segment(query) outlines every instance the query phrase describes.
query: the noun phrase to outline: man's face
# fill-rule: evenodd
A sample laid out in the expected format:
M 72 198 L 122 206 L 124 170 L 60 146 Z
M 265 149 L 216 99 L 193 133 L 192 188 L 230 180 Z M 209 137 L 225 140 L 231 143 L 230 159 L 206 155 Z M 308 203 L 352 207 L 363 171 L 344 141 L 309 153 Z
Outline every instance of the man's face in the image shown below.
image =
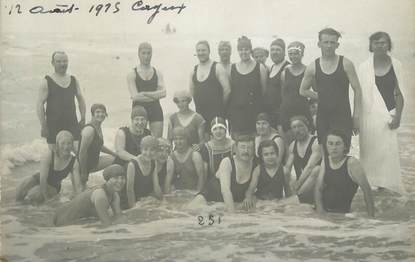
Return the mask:
M 321 50 L 323 55 L 330 55 L 335 54 L 336 49 L 339 47 L 338 37 L 335 35 L 323 34 L 322 33 L 321 38 L 318 43 L 318 48 L 319 46 Z
M 385 54 L 390 50 L 388 40 L 384 37 L 382 37 L 377 40 L 373 40 L 371 44 L 371 48 L 374 53 L 377 54 Z
M 246 47 L 241 47 L 243 48 L 239 48 L 238 51 L 241 61 L 246 61 L 250 60 L 252 51 L 250 48 Z
M 218 53 L 221 60 L 229 61 L 230 60 L 231 52 L 231 47 L 227 45 L 220 45 L 218 49 Z
M 300 141 L 304 141 L 309 133 L 308 127 L 306 125 L 303 121 L 299 120 L 295 120 L 291 122 L 291 128 L 296 140 Z
M 150 65 L 151 63 L 152 53 L 152 49 L 148 48 L 144 48 L 140 49 L 138 54 L 140 62 L 143 65 Z
M 66 54 L 62 53 L 56 53 L 54 56 L 52 63 L 53 67 L 54 66 L 56 74 L 57 73 L 62 73 L 62 74 L 66 73 L 68 66 L 68 58 Z
M 131 120 L 132 126 L 132 128 L 136 131 L 140 131 L 144 129 L 147 125 L 147 121 L 146 117 L 142 116 L 136 116 Z
M 237 143 L 237 151 L 238 157 L 245 161 L 248 161 L 252 159 L 254 152 L 254 142 L 252 141 L 242 141 Z
M 281 46 L 277 45 L 272 45 L 270 48 L 270 56 L 272 61 L 276 64 L 278 64 L 285 60 L 285 51 Z
M 210 52 L 208 48 L 205 44 L 198 44 L 196 47 L 196 53 L 198 58 L 201 63 L 207 62 L 209 60 Z

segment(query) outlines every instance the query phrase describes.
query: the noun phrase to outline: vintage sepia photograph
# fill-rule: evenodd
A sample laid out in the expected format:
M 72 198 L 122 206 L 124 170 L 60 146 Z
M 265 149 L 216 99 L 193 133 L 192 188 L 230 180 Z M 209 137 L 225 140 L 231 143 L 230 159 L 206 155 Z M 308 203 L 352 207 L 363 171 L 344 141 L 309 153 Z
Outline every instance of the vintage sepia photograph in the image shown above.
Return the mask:
M 415 8 L 415 0 L 256 0 L 43 0 L 0 0 L 0 261 L 92 261 L 96 262 L 177 261 L 253 262 L 260 261 L 415 261 Z

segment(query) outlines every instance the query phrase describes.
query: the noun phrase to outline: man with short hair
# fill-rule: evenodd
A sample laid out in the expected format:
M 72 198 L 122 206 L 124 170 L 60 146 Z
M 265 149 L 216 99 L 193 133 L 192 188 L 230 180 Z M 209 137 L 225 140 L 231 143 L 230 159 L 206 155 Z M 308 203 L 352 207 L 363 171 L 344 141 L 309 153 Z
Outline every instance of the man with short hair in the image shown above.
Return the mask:
M 340 129 L 346 132 L 348 142 L 350 142 L 353 131 L 358 132 L 358 125 L 361 100 L 361 89 L 357 75 L 353 63 L 348 59 L 340 55 L 336 55 L 336 50 L 339 46 L 339 39 L 341 35 L 339 32 L 331 28 L 325 28 L 319 32 L 318 39 L 319 37 L 318 45 L 321 50 L 321 57 L 317 59 L 307 67 L 300 88 L 300 94 L 311 99 L 318 100 L 317 123 L 317 132 L 319 144 L 324 145 L 328 130 L 333 129 Z M 354 91 L 354 103 L 353 118 L 351 113 L 349 97 L 349 83 Z
M 37 112 L 41 127 L 41 136 L 46 138 L 48 144 L 51 149 L 54 147 L 57 133 L 62 130 L 67 130 L 73 134 L 75 142 L 74 148 L 77 148 L 77 143 L 80 137 L 80 129 L 85 123 L 86 105 L 80 89 L 79 83 L 74 76 L 67 74 L 68 62 L 68 55 L 63 51 L 55 51 L 52 55 L 51 63 L 54 68 L 54 73 L 51 75 L 46 75 L 42 82 L 37 103 Z M 77 100 L 81 118 L 79 124 L 77 119 L 75 102 L 74 100 L 75 96 Z
M 300 203 L 314 204 L 314 189 L 317 175 L 311 176 L 313 168 L 319 164 L 321 160 L 320 148 L 318 144 L 315 136 L 311 135 L 310 130 L 310 125 L 309 121 L 305 116 L 299 115 L 300 116 L 295 116 L 290 119 L 290 123 L 291 129 L 294 135 L 294 141 L 290 144 L 288 152 L 288 157 L 285 165 L 286 177 L 290 177 L 291 172 L 293 165 L 296 175 L 296 180 L 294 183 L 294 191 L 297 193 Z
M 207 123 L 210 123 L 214 117 L 218 116 L 225 117 L 225 107 L 231 90 L 228 75 L 222 66 L 217 66 L 217 62 L 210 60 L 210 48 L 207 41 L 199 41 L 196 45 L 196 52 L 199 60 L 199 64 L 195 66 L 191 74 L 189 89 L 193 97 L 196 111 L 198 113 L 204 118 Z M 210 133 L 209 127 L 206 127 L 206 133 Z
M 148 120 L 150 124 L 150 129 L 153 136 L 157 137 L 161 137 L 163 133 L 163 119 L 164 121 L 163 112 L 159 100 L 166 96 L 166 92 L 162 73 L 151 65 L 152 51 L 152 45 L 146 42 L 142 42 L 138 48 L 138 56 L 141 63 L 136 67 L 127 76 L 127 82 L 132 101 L 133 101 L 132 106 L 141 105 L 146 109 L 148 116 Z

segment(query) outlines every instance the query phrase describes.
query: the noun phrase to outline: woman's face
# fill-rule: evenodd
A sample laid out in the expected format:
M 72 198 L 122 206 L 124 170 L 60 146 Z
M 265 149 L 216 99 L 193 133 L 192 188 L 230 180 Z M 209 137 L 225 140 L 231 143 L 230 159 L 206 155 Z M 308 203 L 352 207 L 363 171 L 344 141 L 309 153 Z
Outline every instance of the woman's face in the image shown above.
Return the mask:
M 251 55 L 252 51 L 251 49 L 246 47 L 241 47 L 243 48 L 238 49 L 238 51 L 241 61 L 247 61 L 251 59 Z
M 213 138 L 216 140 L 221 140 L 225 138 L 226 134 L 226 130 L 223 128 L 219 126 L 218 126 L 214 128 L 213 127 L 212 132 Z
M 94 115 L 93 116 L 95 120 L 101 123 L 105 120 L 106 116 L 106 114 L 105 110 L 104 110 L 100 108 L 99 108 L 94 111 Z
M 171 151 L 171 147 L 169 146 L 159 146 L 158 150 L 156 154 L 157 156 L 157 160 L 164 163 L 165 162 L 167 161 L 168 157 L 169 156 Z
M 265 165 L 268 166 L 276 166 L 278 162 L 278 155 L 273 146 L 268 146 L 270 147 L 264 147 L 262 150 L 262 159 Z
M 258 135 L 262 136 L 264 135 L 268 135 L 270 131 L 270 127 L 271 127 L 268 121 L 264 120 L 258 120 L 256 123 L 256 130 L 258 134 Z
M 340 136 L 332 135 L 328 135 L 326 143 L 327 149 L 329 156 L 333 158 L 337 158 L 341 157 L 345 155 L 345 148 L 346 148 L 345 144 L 343 140 Z
M 288 56 L 292 64 L 301 64 L 303 56 L 302 52 L 298 50 L 289 50 L 288 52 Z
M 153 160 L 151 159 L 155 159 L 155 155 L 156 151 L 154 147 L 146 146 L 141 148 L 141 154 L 144 159 L 148 161 Z
M 73 150 L 73 140 L 69 137 L 64 137 L 57 142 L 57 147 L 59 151 L 59 153 L 65 156 L 69 155 Z
M 371 48 L 374 54 L 385 54 L 388 52 L 389 48 L 389 44 L 386 38 L 384 37 L 380 37 L 379 39 L 375 40 L 373 40 L 371 44 Z
M 185 137 L 186 136 L 179 135 L 178 136 L 174 136 L 174 142 L 176 149 L 180 149 L 178 150 L 184 149 L 188 147 L 187 141 Z
M 125 185 L 126 180 L 124 176 L 115 176 L 117 177 L 112 177 L 108 180 L 107 184 L 108 182 L 114 189 L 117 192 L 121 191 Z
M 189 98 L 185 97 L 178 97 L 177 99 L 176 97 L 176 102 L 175 102 L 179 110 L 179 111 L 186 110 L 189 108 Z
M 135 116 L 131 121 L 132 127 L 134 131 L 140 131 L 147 127 L 147 121 L 146 117 L 142 116 Z

